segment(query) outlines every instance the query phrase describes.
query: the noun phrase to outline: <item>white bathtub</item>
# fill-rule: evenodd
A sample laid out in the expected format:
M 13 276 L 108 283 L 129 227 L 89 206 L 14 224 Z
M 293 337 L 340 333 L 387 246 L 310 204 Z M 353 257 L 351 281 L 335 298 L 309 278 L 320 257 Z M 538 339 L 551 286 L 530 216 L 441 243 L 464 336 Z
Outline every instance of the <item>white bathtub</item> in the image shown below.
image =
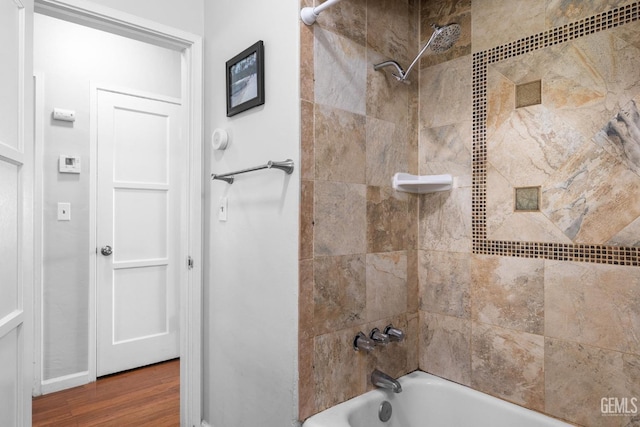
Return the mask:
M 303 423 L 303 427 L 558 427 L 571 425 L 446 380 L 420 371 L 416 371 L 399 379 L 403 390 L 399 395 L 387 390 L 376 389 L 341 404 L 337 405 L 311 417 Z M 390 402 L 392 407 L 392 415 L 388 422 L 380 421 L 378 414 L 381 403 L 386 400 Z

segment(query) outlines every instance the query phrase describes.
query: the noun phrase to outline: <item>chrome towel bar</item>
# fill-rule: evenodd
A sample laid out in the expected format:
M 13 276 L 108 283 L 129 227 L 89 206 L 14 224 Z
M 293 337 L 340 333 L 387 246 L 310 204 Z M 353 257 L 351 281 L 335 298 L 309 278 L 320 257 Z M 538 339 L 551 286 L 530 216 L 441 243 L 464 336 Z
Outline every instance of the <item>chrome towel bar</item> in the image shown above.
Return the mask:
M 212 180 L 221 180 L 231 184 L 234 182 L 234 175 L 246 173 L 264 169 L 278 169 L 283 171 L 288 174 L 292 173 L 294 169 L 294 163 L 292 159 L 288 159 L 280 162 L 269 161 L 267 164 L 237 171 L 223 174 L 212 174 L 211 177 Z

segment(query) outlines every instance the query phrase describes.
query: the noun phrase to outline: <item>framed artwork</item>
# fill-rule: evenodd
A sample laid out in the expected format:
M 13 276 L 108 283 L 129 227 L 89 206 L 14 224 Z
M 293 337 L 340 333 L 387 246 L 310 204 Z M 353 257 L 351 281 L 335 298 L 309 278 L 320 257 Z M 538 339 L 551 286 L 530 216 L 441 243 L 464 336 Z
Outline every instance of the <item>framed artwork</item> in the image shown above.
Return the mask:
M 264 82 L 264 48 L 263 41 L 259 41 L 243 51 L 226 62 L 226 83 L 227 105 L 227 118 L 265 103 Z

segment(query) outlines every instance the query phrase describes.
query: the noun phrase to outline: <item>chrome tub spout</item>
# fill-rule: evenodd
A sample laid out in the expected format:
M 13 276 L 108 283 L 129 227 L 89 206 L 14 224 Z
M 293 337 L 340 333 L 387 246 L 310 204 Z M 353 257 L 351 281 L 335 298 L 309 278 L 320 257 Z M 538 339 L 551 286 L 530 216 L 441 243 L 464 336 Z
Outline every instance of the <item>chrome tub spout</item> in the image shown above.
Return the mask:
M 384 373 L 376 369 L 372 372 L 371 377 L 371 383 L 377 387 L 391 390 L 395 393 L 400 393 L 402 390 L 400 383 L 395 379 Z

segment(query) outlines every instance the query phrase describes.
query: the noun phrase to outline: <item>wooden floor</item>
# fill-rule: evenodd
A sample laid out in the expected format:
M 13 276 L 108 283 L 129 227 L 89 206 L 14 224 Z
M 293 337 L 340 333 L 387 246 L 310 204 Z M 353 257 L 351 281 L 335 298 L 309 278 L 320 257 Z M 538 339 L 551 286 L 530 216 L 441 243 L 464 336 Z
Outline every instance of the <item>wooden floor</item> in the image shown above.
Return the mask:
M 179 426 L 180 422 L 179 417 L 179 359 L 101 378 L 97 382 L 67 390 L 33 398 L 33 426 L 83 427 L 88 426 L 156 426 L 160 427 Z

